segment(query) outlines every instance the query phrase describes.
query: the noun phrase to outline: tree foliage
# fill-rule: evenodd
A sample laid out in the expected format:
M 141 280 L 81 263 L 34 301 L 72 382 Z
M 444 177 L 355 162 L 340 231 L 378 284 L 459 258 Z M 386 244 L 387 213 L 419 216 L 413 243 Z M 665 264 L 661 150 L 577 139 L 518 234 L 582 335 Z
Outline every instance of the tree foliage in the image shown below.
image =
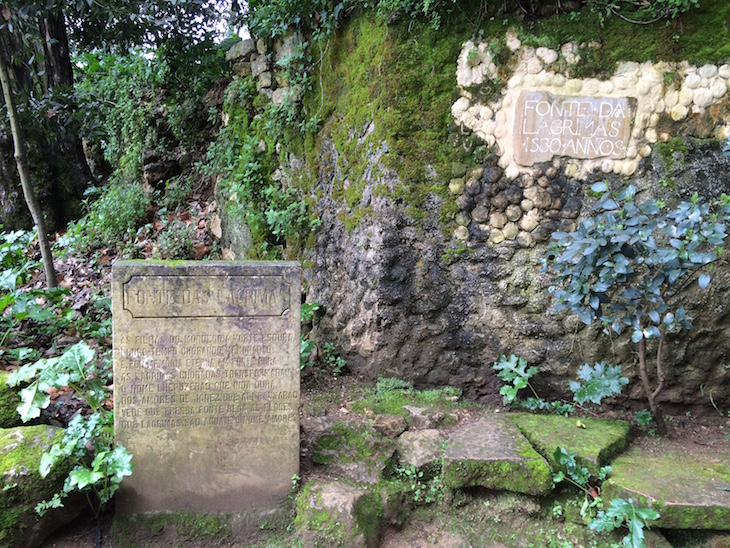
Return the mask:
M 692 328 L 691 319 L 684 311 L 680 291 L 695 278 L 701 289 L 706 289 L 710 281 L 709 267 L 720 255 L 723 243 L 727 235 L 725 222 L 730 218 L 730 198 L 723 195 L 720 201 L 711 205 L 695 194 L 690 202 L 683 202 L 668 211 L 662 203 L 652 200 L 635 203 L 636 189 L 632 184 L 614 195 L 602 181 L 590 188 L 601 196 L 593 209 L 597 215 L 582 222 L 576 232 L 554 232 L 552 243 L 543 261 L 544 269 L 556 274 L 556 283 L 549 289 L 557 301 L 556 310 L 570 309 L 588 326 L 595 320 L 601 321 L 605 333 L 631 331 L 631 340 L 639 345 L 640 373 L 653 417 L 660 431 L 666 430 L 655 400 L 664 386 L 663 344 L 666 333 Z M 658 343 L 655 365 L 655 386 L 651 385 L 646 366 L 646 339 L 656 339 Z

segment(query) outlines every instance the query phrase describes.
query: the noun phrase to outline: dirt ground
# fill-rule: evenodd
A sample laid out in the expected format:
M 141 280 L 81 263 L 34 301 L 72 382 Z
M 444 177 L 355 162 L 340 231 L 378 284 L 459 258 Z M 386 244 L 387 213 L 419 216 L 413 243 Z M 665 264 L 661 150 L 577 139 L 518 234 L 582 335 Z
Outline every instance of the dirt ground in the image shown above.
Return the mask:
M 602 411 L 598 416 L 632 421 L 632 442 L 657 453 L 679 449 L 688 455 L 730 451 L 730 418 L 727 411 L 723 414 L 713 408 L 695 409 L 684 414 L 668 416 L 668 438 L 659 437 L 652 430 L 636 427 L 633 413 L 614 409 Z M 313 416 L 327 416 L 340 419 L 354 416 L 348 407 L 360 398 L 369 385 L 350 376 L 337 378 L 328 377 L 307 379 L 302 390 L 301 416 L 303 420 Z M 420 521 L 414 515 L 414 521 L 399 530 L 388 530 L 380 543 L 383 548 L 453 548 L 471 546 L 465 536 L 444 525 L 439 519 L 428 518 Z M 98 523 L 90 514 L 84 514 L 73 522 L 55 533 L 43 544 L 41 548 L 110 548 L 114 546 L 110 534 L 114 511 L 112 506 Z M 181 542 L 162 538 L 151 546 L 183 546 L 193 548 L 209 548 L 227 546 L 287 547 L 298 546 L 291 532 L 268 536 L 262 531 L 262 536 L 245 545 L 224 540 L 203 538 Z M 314 438 L 303 429 L 301 443 L 301 471 L 302 483 L 319 475 L 319 470 L 311 459 Z M 459 409 L 459 427 L 475 419 L 491 409 L 487 406 L 483 409 Z M 674 544 L 674 546 L 711 546 L 703 542 Z M 719 546 L 730 546 L 730 538 L 724 540 Z M 494 546 L 506 546 L 495 541 Z

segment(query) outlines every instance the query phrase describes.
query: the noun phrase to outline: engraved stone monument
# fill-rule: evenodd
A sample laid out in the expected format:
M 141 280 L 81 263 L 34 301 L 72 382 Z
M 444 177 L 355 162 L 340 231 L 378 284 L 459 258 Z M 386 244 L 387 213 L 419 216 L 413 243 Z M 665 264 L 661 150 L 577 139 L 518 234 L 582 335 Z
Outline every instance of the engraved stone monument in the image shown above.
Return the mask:
M 280 262 L 266 263 L 121 261 L 113 269 L 113 320 L 115 424 L 116 440 L 134 454 L 134 473 L 122 483 L 117 496 L 117 512 L 123 515 L 182 510 L 201 512 L 233 513 L 274 507 L 289 494 L 292 476 L 299 470 L 299 371 L 301 267 L 296 263 Z
M 516 163 L 527 166 L 549 160 L 554 156 L 565 156 L 582 159 L 608 158 L 614 159 L 624 158 L 631 133 L 631 123 L 635 109 L 636 99 L 625 97 L 559 96 L 543 91 L 523 91 L 518 98 L 515 113 L 513 140 L 514 155 Z

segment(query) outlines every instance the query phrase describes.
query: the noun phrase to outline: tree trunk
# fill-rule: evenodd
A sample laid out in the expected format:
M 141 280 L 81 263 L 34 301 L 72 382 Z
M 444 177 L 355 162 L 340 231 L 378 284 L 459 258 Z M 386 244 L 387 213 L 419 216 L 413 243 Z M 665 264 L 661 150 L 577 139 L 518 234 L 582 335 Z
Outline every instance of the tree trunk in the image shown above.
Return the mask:
M 83 194 L 90 181 L 94 180 L 87 163 L 80 140 L 73 125 L 61 123 L 50 109 L 41 113 L 21 110 L 20 115 L 26 139 L 26 167 L 35 183 L 34 190 L 50 232 L 63 228 L 67 222 L 83 214 Z M 37 19 L 43 46 L 35 52 L 36 61 L 32 67 L 23 61 L 16 65 L 6 63 L 14 97 L 53 95 L 60 90 L 70 90 L 74 84 L 64 17 L 60 10 Z M 0 131 L 0 223 L 7 229 L 30 228 L 31 221 L 20 198 L 20 187 L 15 163 L 11 157 L 13 150 L 8 130 Z M 16 58 L 23 60 L 26 56 L 19 28 L 10 33 L 7 27 L 0 32 L 0 41 L 6 53 L 5 59 Z M 33 76 L 39 72 L 43 73 L 42 77 Z
M 657 426 L 657 433 L 662 436 L 667 436 L 667 430 L 666 423 L 657 402 L 657 397 L 663 387 L 663 374 L 661 368 L 661 361 L 657 361 L 658 374 L 662 377 L 658 379 L 658 384 L 656 388 L 652 387 L 648 374 L 646 360 L 646 339 L 642 338 L 638 343 L 639 363 L 639 370 L 645 394 L 647 398 L 652 417 Z M 661 360 L 661 349 L 664 337 L 660 337 L 659 348 L 657 359 Z
M 36 197 L 27 167 L 25 147 L 26 143 L 14 103 L 9 74 L 3 51 L 0 51 L 0 80 L 7 109 L 12 132 L 15 152 L 14 154 L 26 203 L 36 225 L 45 274 L 47 287 L 52 288 L 57 286 L 57 281 L 53 263 L 53 259 L 46 229 L 45 219 Z

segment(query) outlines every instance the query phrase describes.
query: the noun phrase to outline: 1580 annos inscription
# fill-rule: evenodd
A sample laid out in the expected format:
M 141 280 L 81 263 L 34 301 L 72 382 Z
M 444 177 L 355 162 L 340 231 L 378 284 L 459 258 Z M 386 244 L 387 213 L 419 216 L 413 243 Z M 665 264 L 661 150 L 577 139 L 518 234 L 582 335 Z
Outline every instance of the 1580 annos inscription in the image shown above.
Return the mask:
M 623 97 L 617 98 L 582 96 L 560 96 L 542 91 L 522 91 L 516 104 L 513 144 L 515 161 L 523 166 L 549 160 L 554 156 L 565 156 L 582 159 L 607 158 L 616 159 L 625 157 L 635 106 L 635 99 Z
M 134 475 L 123 482 L 117 497 L 117 511 L 126 514 L 183 510 L 217 512 L 236 512 L 273 507 L 290 492 L 291 477 L 299 471 L 299 344 L 301 268 L 295 263 L 186 262 L 180 263 L 129 261 L 116 264 L 113 271 L 113 308 L 115 401 L 115 429 L 117 440 L 134 454 Z

